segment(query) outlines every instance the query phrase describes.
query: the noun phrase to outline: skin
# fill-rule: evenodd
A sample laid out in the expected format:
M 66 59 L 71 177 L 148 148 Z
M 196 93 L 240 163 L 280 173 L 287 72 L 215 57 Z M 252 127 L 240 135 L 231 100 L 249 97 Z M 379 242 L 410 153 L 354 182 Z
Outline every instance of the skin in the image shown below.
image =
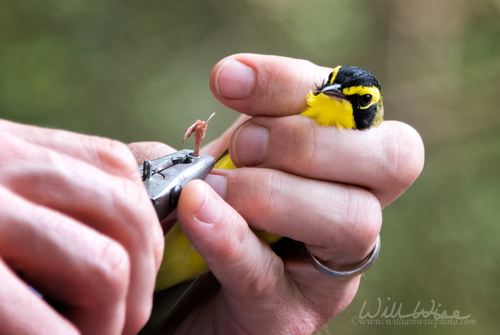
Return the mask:
M 150 308 L 155 275 L 161 260 L 163 245 L 162 233 L 155 213 L 137 171 L 136 160 L 125 144 L 108 139 L 81 135 L 59 130 L 47 129 L 0 121 L 1 164 L 0 181 L 0 279 L 1 284 L 0 325 L 4 334 L 135 334 L 147 320 Z M 62 303 L 60 315 L 34 294 L 16 273 L 48 297 Z
M 211 90 L 221 103 L 246 115 L 218 139 L 204 148 L 204 152 L 216 155 L 229 146 L 233 163 L 246 169 L 217 171 L 208 180 L 213 187 L 202 181 L 193 181 L 183 189 L 176 214 L 184 231 L 222 285 L 222 289 L 205 304 L 191 312 L 177 330 L 177 334 L 309 334 L 323 326 L 350 303 L 358 288 L 359 278 L 338 281 L 321 274 L 300 254 L 282 259 L 276 256 L 269 247 L 254 236 L 249 227 L 260 229 L 301 241 L 327 266 L 337 269 L 356 267 L 372 250 L 382 222 L 381 209 L 401 195 L 419 175 L 424 163 L 423 144 L 417 132 L 403 123 L 387 121 L 370 131 L 340 131 L 334 127 L 321 128 L 312 120 L 297 114 L 305 108 L 305 96 L 313 84 L 325 78 L 331 70 L 308 62 L 279 57 L 246 54 L 228 57 L 216 65 L 210 79 Z M 2 206 L 0 210 L 0 323 L 4 334 L 136 334 L 148 318 L 155 276 L 162 253 L 162 232 L 137 171 L 137 163 L 171 153 L 173 149 L 163 144 L 147 142 L 127 145 L 112 140 L 0 121 L 0 195 Z M 34 294 L 21 279 L 20 275 L 47 296 L 62 303 L 61 314 L 56 312 Z M 249 65 L 251 71 L 242 70 L 233 60 Z

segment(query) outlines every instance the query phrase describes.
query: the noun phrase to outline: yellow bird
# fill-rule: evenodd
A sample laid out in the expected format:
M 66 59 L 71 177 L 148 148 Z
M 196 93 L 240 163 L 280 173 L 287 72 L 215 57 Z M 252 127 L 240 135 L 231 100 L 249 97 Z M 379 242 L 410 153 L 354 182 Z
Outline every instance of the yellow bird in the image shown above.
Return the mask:
M 381 86 L 375 77 L 368 71 L 352 66 L 338 66 L 330 74 L 328 79 L 311 91 L 307 97 L 308 108 L 300 114 L 312 118 L 321 126 L 335 126 L 341 129 L 365 129 L 377 126 L 383 122 L 383 103 Z M 203 259 L 192 246 L 178 224 L 175 224 L 165 237 L 165 246 L 163 260 L 157 276 L 155 291 L 166 289 L 182 282 L 196 278 L 210 270 Z M 228 154 L 218 160 L 214 168 L 225 169 L 236 169 Z M 255 231 L 256 235 L 271 244 L 277 241 L 282 237 L 262 231 Z

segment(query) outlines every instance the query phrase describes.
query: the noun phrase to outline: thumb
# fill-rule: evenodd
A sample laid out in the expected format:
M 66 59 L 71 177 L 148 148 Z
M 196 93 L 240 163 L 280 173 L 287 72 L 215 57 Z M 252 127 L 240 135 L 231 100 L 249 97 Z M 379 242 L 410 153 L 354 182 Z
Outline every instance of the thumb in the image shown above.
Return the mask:
M 200 253 L 215 276 L 227 292 L 241 299 L 250 296 L 255 297 L 264 294 L 275 295 L 278 284 L 284 276 L 283 264 L 267 244 L 259 239 L 251 230 L 246 221 L 213 190 L 204 181 L 196 180 L 187 184 L 181 194 L 178 206 L 178 220 L 184 232 L 196 250 Z

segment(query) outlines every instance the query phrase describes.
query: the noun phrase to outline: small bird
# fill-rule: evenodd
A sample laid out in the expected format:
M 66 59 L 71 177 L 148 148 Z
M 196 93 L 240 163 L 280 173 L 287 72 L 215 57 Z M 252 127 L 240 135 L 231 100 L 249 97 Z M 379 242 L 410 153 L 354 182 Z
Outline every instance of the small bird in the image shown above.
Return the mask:
M 340 129 L 344 128 L 361 130 L 377 126 L 382 123 L 384 114 L 382 94 L 381 86 L 375 77 L 368 71 L 352 66 L 338 66 L 330 74 L 327 81 L 318 86 L 308 94 L 307 99 L 309 107 L 301 114 L 312 118 L 319 124 L 323 126 L 336 126 Z
M 378 126 L 382 123 L 384 114 L 381 86 L 375 77 L 368 71 L 352 66 L 337 66 L 330 74 L 327 80 L 308 93 L 307 100 L 308 107 L 300 114 L 314 119 L 320 126 L 335 126 L 340 129 L 355 129 L 362 130 Z M 165 237 L 165 249 L 162 263 L 157 276 L 155 291 L 163 290 L 182 282 L 196 278 L 209 271 L 202 257 L 198 254 L 180 228 L 179 224 L 175 224 Z M 236 168 L 227 152 L 221 156 L 214 167 L 221 169 L 232 169 Z M 276 242 L 282 237 L 262 231 L 254 231 L 260 238 L 271 244 Z

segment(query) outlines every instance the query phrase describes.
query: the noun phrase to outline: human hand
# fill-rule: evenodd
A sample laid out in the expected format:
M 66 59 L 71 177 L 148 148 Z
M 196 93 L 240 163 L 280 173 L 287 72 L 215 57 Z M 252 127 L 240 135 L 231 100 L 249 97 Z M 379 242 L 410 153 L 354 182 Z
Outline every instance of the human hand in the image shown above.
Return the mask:
M 349 304 L 358 289 L 359 279 L 334 279 L 318 272 L 301 252 L 281 259 L 249 229 L 261 229 L 302 242 L 327 267 L 340 270 L 356 268 L 373 250 L 382 222 L 381 209 L 401 195 L 414 181 L 422 170 L 424 158 L 422 141 L 415 130 L 400 122 L 386 121 L 376 128 L 364 131 L 352 130 L 339 131 L 336 127 L 320 127 L 311 119 L 298 115 L 306 106 L 305 97 L 314 84 L 322 82 L 332 70 L 303 61 L 273 56 L 235 55 L 222 60 L 213 70 L 210 83 L 215 97 L 226 106 L 252 117 L 232 134 L 232 129 L 205 149 L 215 157 L 224 147 L 229 147 L 232 161 L 243 169 L 214 171 L 210 179 L 220 196 L 201 181 L 190 182 L 183 190 L 178 207 L 178 218 L 183 230 L 221 284 L 221 291 L 205 304 L 194 310 L 177 329 L 177 333 L 309 334 L 322 327 Z
M 2 334 L 136 334 L 149 318 L 155 278 L 163 252 L 163 235 L 154 210 L 139 175 L 135 158 L 125 144 L 113 140 L 76 134 L 64 131 L 27 126 L 0 120 L 0 204 L 0 297 L 0 325 Z M 57 302 L 59 314 L 27 286 L 32 285 L 49 300 Z

